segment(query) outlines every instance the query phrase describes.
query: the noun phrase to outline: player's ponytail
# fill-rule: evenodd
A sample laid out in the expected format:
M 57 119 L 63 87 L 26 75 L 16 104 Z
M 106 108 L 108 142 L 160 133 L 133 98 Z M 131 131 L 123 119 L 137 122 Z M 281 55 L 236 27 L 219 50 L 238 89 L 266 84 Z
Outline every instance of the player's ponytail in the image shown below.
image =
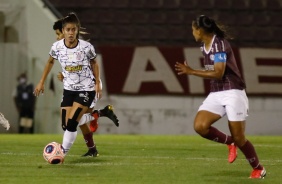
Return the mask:
M 202 28 L 205 32 L 209 33 L 213 33 L 219 37 L 228 39 L 232 39 L 232 38 L 228 33 L 227 35 L 227 30 L 226 26 L 218 24 L 215 20 L 212 19 L 207 16 L 203 15 L 202 15 L 198 17 L 193 21 L 193 26 L 195 26 L 197 28 Z

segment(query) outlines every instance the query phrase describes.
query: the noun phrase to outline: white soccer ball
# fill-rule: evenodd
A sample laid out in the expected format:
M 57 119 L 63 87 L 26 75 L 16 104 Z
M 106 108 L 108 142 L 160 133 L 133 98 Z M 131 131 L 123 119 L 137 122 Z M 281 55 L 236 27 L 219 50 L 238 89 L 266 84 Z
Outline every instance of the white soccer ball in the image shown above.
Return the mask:
M 61 144 L 60 144 L 56 142 L 50 142 L 52 143 L 48 143 L 44 148 L 43 152 L 43 156 L 46 161 L 51 164 L 60 164 L 64 162 L 64 149 Z

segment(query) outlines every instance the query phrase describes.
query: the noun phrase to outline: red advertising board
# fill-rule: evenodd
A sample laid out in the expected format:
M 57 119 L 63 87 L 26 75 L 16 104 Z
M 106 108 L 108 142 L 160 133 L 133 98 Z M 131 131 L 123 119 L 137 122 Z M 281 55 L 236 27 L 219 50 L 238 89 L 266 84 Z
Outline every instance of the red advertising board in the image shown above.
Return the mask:
M 99 51 L 102 57 L 102 61 L 105 75 L 105 83 L 109 94 L 128 95 L 206 95 L 209 91 L 209 80 L 193 76 L 177 75 L 174 69 L 175 62 L 182 62 L 186 60 L 192 68 L 199 69 L 203 69 L 202 62 L 202 54 L 199 48 L 167 47 L 120 47 L 111 46 L 107 47 L 99 47 Z M 250 95 L 282 95 L 282 51 L 278 49 L 263 49 L 233 48 L 238 66 L 242 72 L 242 75 L 247 85 L 247 93 Z

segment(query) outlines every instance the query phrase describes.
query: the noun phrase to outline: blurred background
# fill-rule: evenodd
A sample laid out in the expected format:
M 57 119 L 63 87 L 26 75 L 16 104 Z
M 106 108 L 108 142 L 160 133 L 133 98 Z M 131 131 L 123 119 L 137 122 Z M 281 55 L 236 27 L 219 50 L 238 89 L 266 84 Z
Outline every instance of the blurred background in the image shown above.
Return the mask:
M 52 28 L 54 22 L 72 12 L 76 12 L 87 34 L 82 37 L 93 44 L 98 54 L 98 60 L 101 66 L 104 97 L 97 103 L 97 108 L 102 108 L 108 104 L 114 104 L 115 112 L 120 120 L 120 127 L 116 127 L 109 119 L 99 118 L 99 125 L 98 134 L 195 134 L 193 128 L 193 120 L 199 106 L 207 94 L 209 84 L 207 80 L 190 76 L 177 76 L 174 70 L 174 62 L 187 60 L 195 68 L 201 68 L 202 55 L 199 49 L 199 44 L 194 41 L 191 31 L 191 21 L 203 13 L 228 26 L 234 38 L 231 42 L 237 61 L 247 85 L 247 93 L 249 97 L 250 107 L 249 116 L 247 120 L 247 134 L 256 135 L 280 135 L 282 131 L 281 121 L 282 117 L 282 20 L 282 0 L 78 0 L 0 0 L 0 60 L 1 66 L 0 79 L 1 85 L 0 110 L 11 123 L 11 130 L 7 132 L 1 129 L 2 133 L 18 133 L 18 114 L 13 99 L 13 92 L 16 87 L 19 74 L 26 72 L 29 81 L 35 85 L 38 83 L 49 55 L 48 54 L 56 36 Z M 56 62 L 45 84 L 45 94 L 37 98 L 35 110 L 34 133 L 61 133 L 59 108 L 62 96 L 62 84 L 57 80 L 56 76 L 61 67 Z M 227 119 L 223 118 L 215 125 L 224 131 L 228 133 Z

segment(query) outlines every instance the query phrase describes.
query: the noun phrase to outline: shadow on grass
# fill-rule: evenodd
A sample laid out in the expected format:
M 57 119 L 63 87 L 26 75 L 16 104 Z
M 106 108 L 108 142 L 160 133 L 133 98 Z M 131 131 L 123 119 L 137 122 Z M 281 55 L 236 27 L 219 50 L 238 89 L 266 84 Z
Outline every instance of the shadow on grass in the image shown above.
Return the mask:
M 71 160 L 69 160 L 65 163 L 70 164 L 87 164 L 85 163 L 91 164 L 91 163 L 95 164 L 109 162 L 109 160 L 107 159 L 105 159 L 101 157 L 79 157 Z

